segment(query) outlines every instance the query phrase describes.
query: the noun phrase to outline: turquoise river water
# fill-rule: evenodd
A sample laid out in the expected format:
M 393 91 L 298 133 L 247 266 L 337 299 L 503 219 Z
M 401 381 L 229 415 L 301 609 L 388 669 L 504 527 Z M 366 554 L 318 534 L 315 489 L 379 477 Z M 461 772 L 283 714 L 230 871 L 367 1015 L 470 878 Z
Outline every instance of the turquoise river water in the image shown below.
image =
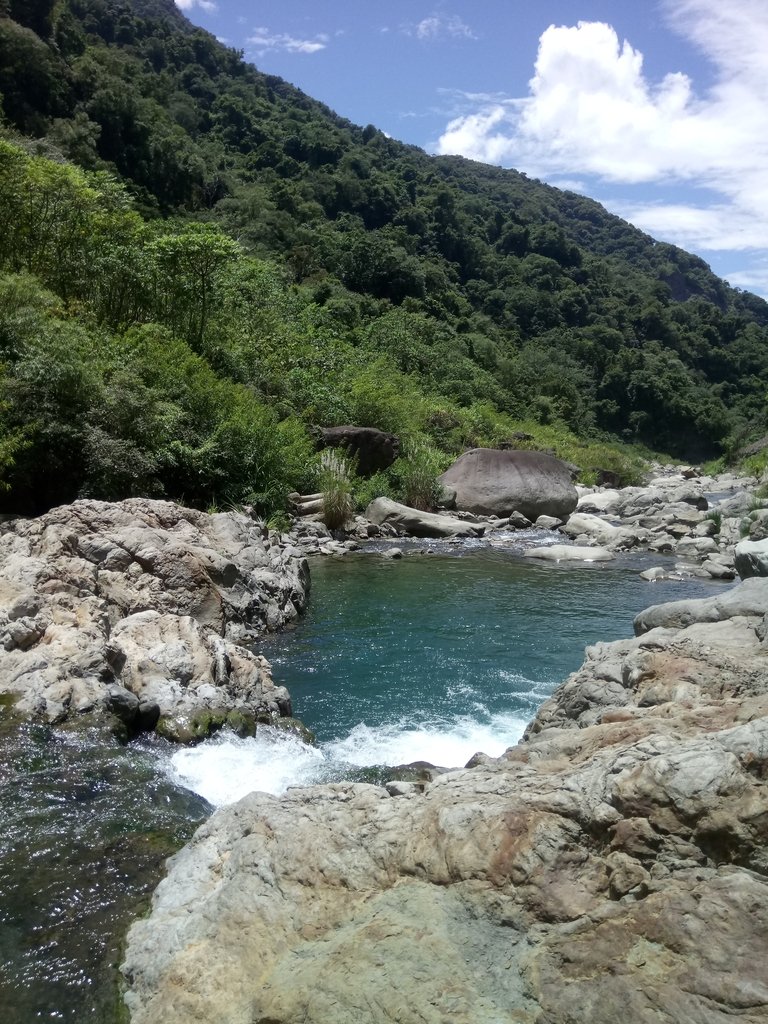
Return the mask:
M 179 749 L 150 737 L 123 748 L 104 734 L 15 725 L 0 707 L 0 1002 L 2 1024 L 31 1024 L 42 1020 L 115 1024 L 123 1020 L 117 969 L 128 922 L 146 907 L 149 893 L 162 875 L 163 858 L 183 844 L 212 809 L 257 788 L 277 795 L 290 785 L 359 776 L 373 765 L 397 765 L 420 759 L 447 766 L 462 765 L 478 749 L 496 756 L 517 740 L 539 704 L 564 677 L 581 663 L 585 644 L 631 635 L 633 615 L 651 603 L 714 593 L 723 586 L 695 581 L 647 584 L 637 576 L 646 559 L 578 567 L 529 562 L 512 548 L 435 545 L 433 554 L 411 555 L 395 562 L 372 553 L 314 562 L 310 610 L 295 629 L 267 641 L 264 650 L 273 663 L 275 679 L 291 689 L 295 714 L 317 733 L 316 748 L 266 726 L 251 740 L 222 734 L 192 749 Z

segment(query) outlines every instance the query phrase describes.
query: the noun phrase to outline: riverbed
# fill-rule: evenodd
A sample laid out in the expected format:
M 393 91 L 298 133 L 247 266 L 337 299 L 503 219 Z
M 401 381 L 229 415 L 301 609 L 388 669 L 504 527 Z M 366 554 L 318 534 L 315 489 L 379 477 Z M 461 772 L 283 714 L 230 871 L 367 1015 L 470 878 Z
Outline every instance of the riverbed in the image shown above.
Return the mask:
M 269 639 L 262 649 L 273 662 L 275 679 L 291 689 L 295 714 L 317 733 L 318 746 L 308 746 L 295 736 L 265 727 L 253 740 L 224 735 L 184 751 L 151 737 L 123 748 L 104 734 L 13 724 L 7 714 L 0 721 L 0 804 L 4 825 L 0 838 L 0 998 L 4 1024 L 29 1024 L 43 1020 L 112 1024 L 123 1019 L 117 981 L 122 941 L 129 921 L 146 908 L 150 892 L 162 875 L 163 858 L 183 844 L 211 810 L 255 788 L 278 794 L 289 786 L 362 775 L 377 766 L 424 760 L 449 767 L 461 765 L 478 749 L 495 756 L 517 740 L 539 704 L 564 677 L 581 663 L 585 644 L 631 635 L 633 615 L 651 603 L 715 594 L 724 585 L 698 580 L 649 584 L 637 577 L 648 556 L 628 556 L 607 565 L 533 564 L 514 551 L 486 546 L 433 546 L 433 552 L 391 560 L 375 553 L 314 561 L 309 612 L 294 630 Z

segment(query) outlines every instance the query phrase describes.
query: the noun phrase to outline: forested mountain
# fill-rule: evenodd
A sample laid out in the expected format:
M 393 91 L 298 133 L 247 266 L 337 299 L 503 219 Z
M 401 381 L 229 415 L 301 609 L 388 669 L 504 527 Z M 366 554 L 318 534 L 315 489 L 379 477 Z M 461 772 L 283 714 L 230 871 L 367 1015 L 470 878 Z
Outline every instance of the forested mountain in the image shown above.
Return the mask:
M 652 239 L 582 196 L 545 186 L 517 172 L 425 153 L 385 137 L 375 126 L 356 127 L 276 77 L 263 75 L 180 14 L 171 0 L 0 0 L 0 91 L 5 125 L 0 143 L 0 211 L 9 228 L 0 241 L 0 358 L 2 366 L 0 469 L 8 509 L 35 510 L 78 495 L 164 494 L 200 504 L 248 498 L 275 508 L 286 488 L 308 484 L 309 426 L 353 422 L 397 430 L 406 438 L 413 463 L 435 468 L 467 444 L 504 442 L 521 429 L 586 466 L 610 462 L 610 437 L 692 459 L 713 455 L 765 429 L 768 304 L 729 287 L 698 258 Z M 404 464 L 376 487 L 403 487 Z

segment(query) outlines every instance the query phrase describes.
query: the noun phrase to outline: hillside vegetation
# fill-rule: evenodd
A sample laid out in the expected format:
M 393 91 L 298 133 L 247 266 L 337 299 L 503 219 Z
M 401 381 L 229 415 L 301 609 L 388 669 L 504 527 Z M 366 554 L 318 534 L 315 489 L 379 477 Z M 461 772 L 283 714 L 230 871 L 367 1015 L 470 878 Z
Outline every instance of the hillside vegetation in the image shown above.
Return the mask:
M 355 127 L 277 78 L 264 75 L 181 16 L 169 0 L 0 0 L 0 86 L 4 124 L 0 151 L 0 307 L 0 478 L 8 511 L 37 511 L 80 495 L 115 498 L 137 493 L 167 496 L 204 506 L 251 500 L 267 511 L 279 508 L 288 489 L 313 486 L 311 426 L 352 422 L 396 431 L 404 438 L 406 456 L 385 479 L 370 480 L 358 497 L 407 490 L 409 474 L 438 472 L 463 446 L 508 442 L 521 432 L 582 466 L 632 472 L 632 459 L 616 445 L 640 445 L 694 460 L 732 449 L 765 429 L 768 304 L 721 282 L 699 258 L 653 240 L 586 198 L 548 187 L 517 172 L 424 153 L 387 138 L 373 126 Z

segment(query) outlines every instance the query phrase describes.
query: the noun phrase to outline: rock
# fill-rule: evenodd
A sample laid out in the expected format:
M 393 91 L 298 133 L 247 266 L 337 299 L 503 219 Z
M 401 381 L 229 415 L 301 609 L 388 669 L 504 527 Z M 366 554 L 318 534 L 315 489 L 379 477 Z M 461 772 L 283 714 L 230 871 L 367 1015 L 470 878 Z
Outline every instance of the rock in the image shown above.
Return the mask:
M 616 489 L 607 489 L 598 491 L 592 491 L 582 494 L 579 498 L 576 511 L 598 515 L 612 513 L 618 506 L 621 500 L 621 491 Z
M 768 576 L 768 540 L 753 541 L 749 540 L 743 540 L 735 547 L 735 567 L 738 574 L 743 580 L 751 577 L 763 577 Z
M 707 572 L 711 578 L 729 581 L 735 579 L 736 575 L 735 570 L 712 559 L 707 559 L 702 564 L 701 568 Z
M 578 497 L 567 465 L 554 457 L 537 452 L 475 448 L 466 452 L 438 479 L 443 486 L 456 490 L 456 508 L 486 515 L 508 516 L 516 510 L 534 522 L 541 514 L 563 519 L 576 508 Z
M 393 547 L 388 549 L 383 552 L 383 557 L 394 560 L 401 559 L 403 556 L 403 550 L 397 547 Z
M 453 517 L 420 511 L 398 503 L 384 497 L 380 497 L 371 502 L 365 513 L 367 519 L 380 526 L 385 525 L 395 528 L 398 533 L 419 537 L 445 538 L 450 537 L 478 537 L 483 535 L 485 526 L 466 522 Z
M 622 535 L 622 528 L 609 523 L 598 516 L 580 512 L 576 512 L 570 516 L 560 531 L 573 539 L 582 536 L 588 537 L 590 541 L 600 545 L 607 546 L 620 543 Z
M 552 516 L 544 515 L 539 515 L 533 525 L 538 529 L 555 530 L 563 525 L 563 520 Z
M 668 580 L 680 581 L 684 578 L 682 574 L 676 571 L 671 571 L 666 567 L 653 567 L 643 571 L 639 574 L 641 578 L 649 582 L 653 582 L 661 580 L 667 581 Z
M 162 716 L 168 734 L 197 711 L 228 713 L 238 711 L 277 717 L 287 705 L 287 692 L 273 684 L 268 663 L 245 644 L 295 618 L 304 605 L 308 586 L 308 565 L 300 554 L 286 556 L 272 546 L 261 525 L 244 513 L 207 514 L 161 501 L 133 499 L 117 503 L 82 501 L 52 510 L 39 518 L 5 523 L 0 534 L 0 644 L 6 649 L 0 674 L 0 692 L 12 695 L 22 713 L 56 722 L 98 708 L 136 729 L 152 729 Z
M 718 552 L 718 546 L 716 541 L 710 537 L 699 537 L 691 536 L 680 539 L 676 546 L 676 554 L 680 556 L 699 559 Z
M 601 562 L 613 560 L 616 556 L 606 548 L 595 546 L 559 545 L 551 545 L 526 549 L 524 557 L 535 558 L 548 561 L 576 561 Z
M 512 512 L 507 519 L 508 525 L 511 529 L 520 530 L 531 528 L 532 524 L 529 519 L 519 512 Z M 559 524 L 560 520 L 555 520 L 553 521 Z
M 678 629 L 683 629 L 693 624 L 718 622 L 736 617 L 760 618 L 768 612 L 768 580 L 754 577 L 725 592 L 709 598 L 677 601 L 650 607 L 639 614 L 634 621 L 635 633 L 639 635 L 660 627 Z
M 345 425 L 320 429 L 321 447 L 343 447 L 355 461 L 357 472 L 364 477 L 387 468 L 396 460 L 400 452 L 400 442 L 396 436 L 374 428 Z
M 753 490 L 742 489 L 727 498 L 722 499 L 713 507 L 721 514 L 723 518 L 740 517 L 746 515 L 755 508 L 755 505 L 760 503 L 756 501 L 755 495 Z

